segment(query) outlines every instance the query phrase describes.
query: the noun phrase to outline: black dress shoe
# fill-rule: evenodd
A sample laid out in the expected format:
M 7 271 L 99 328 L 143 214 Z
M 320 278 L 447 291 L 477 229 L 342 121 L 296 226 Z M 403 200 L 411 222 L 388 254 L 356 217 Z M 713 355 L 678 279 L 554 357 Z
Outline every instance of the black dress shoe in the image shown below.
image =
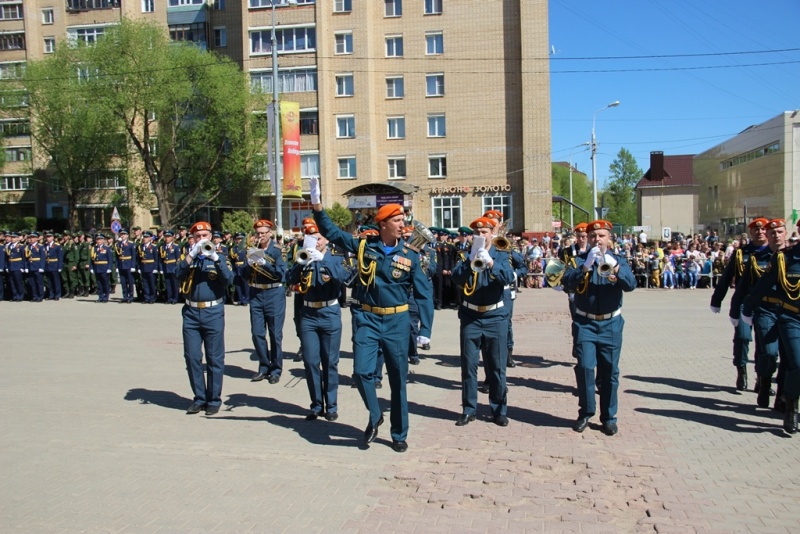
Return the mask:
M 476 419 L 475 415 L 462 414 L 457 420 L 455 424 L 457 426 L 465 426 Z
M 324 418 L 328 421 L 336 421 L 338 418 L 338 413 L 336 412 L 327 412 L 324 414 Z
M 300 348 L 295 355 L 293 359 L 294 362 L 302 362 L 303 360 L 303 349 L 301 346 Z
M 384 420 L 382 414 L 376 425 L 373 427 L 371 423 L 367 427 L 364 432 L 364 440 L 366 444 L 373 442 L 377 437 L 378 433 L 378 429 L 381 424 L 383 424 Z
M 509 359 L 507 365 L 508 368 L 515 368 L 517 364 L 516 363 L 513 359 Z
M 280 376 L 278 375 L 269 375 L 267 379 L 270 384 L 275 384 L 279 382 L 280 380 Z
M 605 435 L 611 436 L 615 435 L 618 431 L 618 427 L 616 423 L 611 422 L 607 422 L 603 424 L 603 426 L 602 430 Z
M 573 425 L 572 428 L 574 431 L 580 433 L 584 431 L 588 425 L 591 416 L 585 416 L 583 417 L 579 417 Z
M 310 413 L 306 415 L 305 420 L 310 421 L 316 420 L 319 416 L 320 414 L 317 412 L 310 412 Z
M 196 414 L 198 413 L 206 407 L 206 404 L 202 402 L 196 401 L 198 402 L 193 402 L 188 408 L 186 412 L 188 414 Z
M 214 415 L 218 414 L 220 410 L 220 406 L 217 405 L 213 406 L 209 405 L 206 407 L 205 414 L 207 416 Z
M 378 389 L 382 389 L 382 381 L 380 380 L 376 380 L 375 383 L 375 388 Z
M 264 373 L 259 372 L 251 378 L 252 383 L 253 382 L 258 382 L 264 380 L 268 376 Z
M 408 445 L 406 441 L 393 441 L 392 445 L 392 449 L 397 452 L 402 453 L 407 451 L 408 447 Z
M 494 424 L 498 425 L 499 426 L 504 427 L 508 426 L 509 422 L 509 418 L 503 415 L 496 415 L 493 420 Z
M 422 350 L 424 350 L 429 351 L 431 347 L 430 348 L 430 343 L 426 343 L 421 346 Z
M 409 358 L 409 364 L 414 365 L 419 365 L 420 361 L 420 358 L 417 356 L 413 356 Z
M 478 389 L 479 392 L 484 394 L 488 394 L 490 390 L 488 383 L 484 382 Z

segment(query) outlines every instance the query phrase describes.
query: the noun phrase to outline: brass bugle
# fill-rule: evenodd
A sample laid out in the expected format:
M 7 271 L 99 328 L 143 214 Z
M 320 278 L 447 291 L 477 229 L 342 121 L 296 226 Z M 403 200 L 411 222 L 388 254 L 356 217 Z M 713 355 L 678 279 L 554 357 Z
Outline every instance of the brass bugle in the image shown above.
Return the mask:
M 559 286 L 566 269 L 566 264 L 562 261 L 556 258 L 548 258 L 544 272 L 545 278 L 549 286 L 552 287 Z
M 205 254 L 209 254 L 215 251 L 215 244 L 210 241 L 206 241 L 201 245 L 201 249 L 204 255 Z
M 496 237 L 491 241 L 495 248 L 501 251 L 506 251 L 510 250 L 511 246 L 511 242 L 506 236 L 507 232 L 510 225 L 511 219 L 506 219 L 498 228 Z
M 480 273 L 481 272 L 486 269 L 486 263 L 481 259 L 476 257 L 472 260 L 471 261 L 470 265 L 473 271 Z
M 609 277 L 612 273 L 614 267 L 610 264 L 605 262 L 605 256 L 606 252 L 602 251 L 602 256 L 598 259 L 597 270 L 599 276 L 605 278 Z
M 304 249 L 300 249 L 296 252 L 295 259 L 296 262 L 301 265 L 307 265 L 311 261 L 311 257 L 309 251 L 303 248 Z

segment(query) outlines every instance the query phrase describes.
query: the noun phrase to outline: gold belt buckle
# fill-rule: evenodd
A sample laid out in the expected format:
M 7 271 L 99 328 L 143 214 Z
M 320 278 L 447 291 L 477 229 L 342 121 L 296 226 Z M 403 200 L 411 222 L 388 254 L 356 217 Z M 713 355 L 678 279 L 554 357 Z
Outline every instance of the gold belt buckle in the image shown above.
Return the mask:
M 204 309 L 207 307 L 207 303 L 205 302 L 198 302 L 197 304 L 197 308 L 200 309 Z

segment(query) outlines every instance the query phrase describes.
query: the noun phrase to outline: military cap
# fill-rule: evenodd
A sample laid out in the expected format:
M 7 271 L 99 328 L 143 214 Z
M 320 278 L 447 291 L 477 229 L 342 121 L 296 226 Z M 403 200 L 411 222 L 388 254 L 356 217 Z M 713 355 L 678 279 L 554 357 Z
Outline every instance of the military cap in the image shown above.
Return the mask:
M 39 237 L 39 233 L 35 231 L 33 231 L 28 234 L 28 237 L 34 237 L 38 238 Z
M 70 236 L 71 234 L 70 230 L 64 230 L 63 233 L 64 236 Z
M 503 218 L 503 213 L 497 210 L 487 210 L 483 215 L 483 217 L 494 219 L 502 220 Z
M 458 232 L 463 236 L 467 236 L 472 234 L 472 230 L 470 227 L 466 226 L 463 226 L 459 227 Z
M 603 229 L 611 231 L 613 229 L 613 225 L 610 221 L 598 219 L 587 224 L 587 231 L 591 231 Z
M 405 214 L 402 206 L 398 204 L 387 204 L 380 207 L 374 218 L 375 222 L 380 222 L 393 217 Z
M 55 236 L 56 238 L 60 239 L 64 237 L 61 233 L 56 233 Z
M 586 233 L 588 228 L 588 223 L 584 222 L 582 222 L 575 225 L 574 230 L 575 233 L 581 232 L 582 233 Z
M 471 223 L 469 227 L 475 230 L 483 228 L 487 228 L 494 229 L 495 225 L 493 220 L 486 217 L 480 217 Z
M 314 218 L 312 217 L 304 217 L 302 221 L 302 226 L 304 226 L 312 224 L 316 224 Z
M 133 226 L 131 229 L 134 231 L 139 230 L 141 230 L 141 227 L 137 226 Z
M 212 227 L 210 223 L 202 221 L 198 221 L 190 228 L 190 233 L 194 234 L 198 231 L 211 231 Z
M 48 231 L 44 233 L 45 237 L 53 237 L 55 236 L 54 232 L 50 231 Z
M 187 227 L 184 225 L 179 225 L 178 228 L 179 232 L 181 230 L 187 230 Z
M 153 233 L 150 231 L 144 231 L 142 235 L 144 236 L 142 237 L 153 237 Z
M 454 238 L 458 237 L 458 232 L 457 232 L 452 231 L 448 232 L 449 237 Z
M 119 235 L 129 235 L 127 230 L 123 228 L 119 231 Z
M 776 218 L 778 219 L 773 219 L 768 222 L 767 227 L 767 228 L 772 229 L 783 227 L 785 228 L 786 224 L 785 220 L 781 218 Z
M 19 233 L 13 231 L 7 234 L 8 235 L 11 237 L 19 237 Z
M 164 236 L 167 237 L 173 237 L 174 235 L 173 231 L 169 230 L 167 230 L 164 232 Z
M 748 229 L 764 228 L 768 226 L 769 220 L 764 217 L 760 217 L 753 219 L 748 225 Z
M 234 236 L 235 239 L 241 239 L 245 237 L 245 234 L 241 232 L 237 232 Z
M 310 225 L 306 225 L 304 229 L 304 231 L 305 235 L 309 235 L 318 234 L 319 230 L 315 223 Z
M 212 232 L 212 238 L 222 238 L 222 234 L 220 232 L 216 231 L 214 232 Z
M 254 223 L 253 228 L 256 229 L 260 228 L 265 227 L 271 230 L 275 228 L 275 224 L 270 221 L 265 219 L 260 219 Z
M 96 233 L 94 237 L 96 240 L 103 239 L 103 240 L 106 239 L 105 235 L 102 233 Z
M 365 237 L 378 236 L 380 235 L 378 230 L 371 228 L 366 228 L 366 229 L 361 232 L 360 231 L 359 237 L 363 238 Z

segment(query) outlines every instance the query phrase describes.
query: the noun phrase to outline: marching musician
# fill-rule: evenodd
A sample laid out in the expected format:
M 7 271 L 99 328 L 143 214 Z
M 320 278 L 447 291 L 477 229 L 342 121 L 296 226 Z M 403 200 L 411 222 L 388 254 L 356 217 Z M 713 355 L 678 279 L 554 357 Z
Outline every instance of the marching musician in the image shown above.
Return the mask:
M 369 412 L 369 422 L 364 432 L 364 441 L 367 445 L 375 440 L 383 419 L 375 388 L 374 375 L 378 350 L 382 349 L 386 360 L 387 372 L 391 388 L 391 433 L 393 450 L 401 453 L 407 451 L 408 417 L 408 405 L 406 395 L 406 385 L 408 370 L 408 348 L 410 321 L 408 315 L 408 289 L 411 284 L 419 308 L 421 322 L 418 343 L 423 344 L 430 341 L 433 313 L 432 287 L 420 265 L 418 252 L 408 248 L 401 239 L 404 222 L 404 208 L 397 204 L 386 204 L 379 209 L 374 219 L 380 228 L 378 237 L 358 240 L 335 225 L 323 210 L 318 178 L 311 178 L 311 200 L 315 220 L 322 235 L 338 246 L 358 255 L 358 275 L 352 296 L 361 303 L 361 310 L 355 317 L 357 322 L 354 346 L 354 372 L 356 384 Z
M 177 273 L 177 267 L 179 263 L 184 257 L 179 246 L 174 241 L 174 232 L 168 230 L 164 232 L 164 242 L 160 246 L 159 254 L 161 267 L 164 277 L 166 300 L 167 304 L 176 304 L 179 296 Z
M 122 303 L 132 303 L 134 296 L 134 273 L 136 270 L 137 253 L 136 246 L 129 239 L 129 232 L 125 229 L 121 229 L 119 233 L 120 238 L 115 245 L 115 251 L 117 258 L 117 266 L 119 273 L 119 278 L 122 291 Z
M 624 323 L 621 313 L 623 292 L 633 291 L 636 286 L 635 278 L 625 258 L 612 252 L 612 223 L 605 220 L 597 220 L 587 224 L 590 251 L 576 256 L 574 265 L 568 266 L 562 279 L 564 290 L 575 293 L 575 318 L 578 359 L 577 381 L 579 401 L 579 416 L 572 428 L 577 432 L 583 432 L 596 412 L 595 395 L 595 367 L 601 384 L 600 393 L 600 416 L 603 432 L 610 436 L 618 433 L 617 416 L 617 394 L 619 378 L 619 363 Z
M 456 422 L 456 426 L 464 426 L 476 419 L 478 386 L 477 373 L 479 357 L 482 351 L 489 390 L 489 404 L 493 421 L 497 426 L 508 426 L 506 374 L 508 351 L 508 325 L 510 314 L 504 300 L 505 288 L 515 280 L 508 251 L 500 250 L 492 244 L 496 220 L 481 216 L 469 225 L 474 230 L 472 261 L 468 258 L 461 260 L 453 270 L 453 281 L 463 288 L 464 297 L 458 313 L 461 327 L 460 332 L 462 393 L 462 413 Z M 477 241 L 479 248 L 475 249 Z
M 800 397 L 800 243 L 791 247 L 776 251 L 764 272 L 742 307 L 742 321 L 750 325 L 753 321 L 753 310 L 766 303 L 775 305 L 777 325 L 780 340 L 783 344 L 787 361 L 783 389 L 786 406 L 784 416 L 783 428 L 790 435 L 797 433 L 798 419 L 798 397 Z
M 298 251 L 294 264 L 287 273 L 287 283 L 297 286 L 296 292 L 302 299 L 299 322 L 302 345 L 306 348 L 303 354 L 306 381 L 311 400 L 310 411 L 305 419 L 314 420 L 323 415 L 327 421 L 335 421 L 338 417 L 338 386 L 339 380 L 338 367 L 342 328 L 339 302 L 340 286 L 348 274 L 339 258 L 335 257 L 327 247 L 328 241 L 320 235 L 316 224 L 311 224 L 304 227 L 306 239 L 315 240 L 315 248 L 302 248 L 307 259 L 302 259 Z
M 205 409 L 206 415 L 218 414 L 222 403 L 221 396 L 225 354 L 224 341 L 225 315 L 224 305 L 228 286 L 233 280 L 233 274 L 226 258 L 219 255 L 210 244 L 212 227 L 209 223 L 201 221 L 195 223 L 190 230 L 196 242 L 188 252 L 185 260 L 178 263 L 175 276 L 181 283 L 181 294 L 186 299 L 182 311 L 182 324 L 185 358 L 190 384 L 193 391 L 193 401 L 187 410 L 187 414 L 195 414 Z M 203 360 L 204 346 L 207 371 L 204 377 Z
M 280 382 L 283 361 L 282 342 L 286 303 L 286 299 L 283 285 L 286 269 L 280 246 L 276 244 L 272 238 L 275 225 L 270 220 L 261 219 L 254 224 L 255 236 L 255 248 L 259 250 L 259 255 L 248 255 L 245 276 L 249 280 L 250 302 L 250 316 L 252 340 L 259 360 L 259 370 L 250 380 L 256 382 L 266 379 L 271 385 Z M 269 335 L 269 348 L 266 342 Z

